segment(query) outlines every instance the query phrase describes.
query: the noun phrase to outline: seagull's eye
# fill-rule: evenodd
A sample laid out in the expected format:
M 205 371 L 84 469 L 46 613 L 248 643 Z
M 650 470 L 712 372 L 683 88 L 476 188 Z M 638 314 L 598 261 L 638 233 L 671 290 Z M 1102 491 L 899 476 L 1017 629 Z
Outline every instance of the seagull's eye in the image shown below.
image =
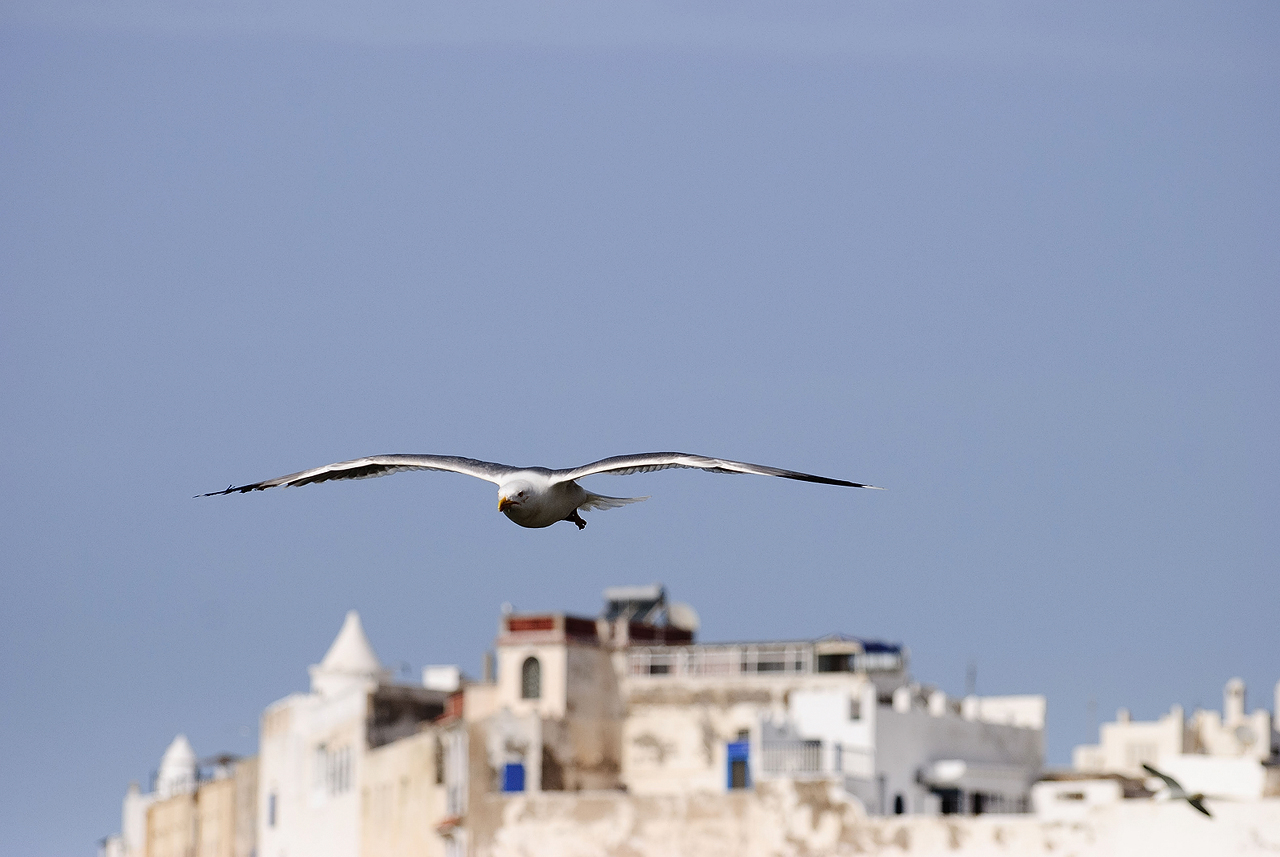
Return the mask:
M 524 492 L 523 490 L 518 492 L 517 496 L 522 497 L 525 495 L 525 490 Z

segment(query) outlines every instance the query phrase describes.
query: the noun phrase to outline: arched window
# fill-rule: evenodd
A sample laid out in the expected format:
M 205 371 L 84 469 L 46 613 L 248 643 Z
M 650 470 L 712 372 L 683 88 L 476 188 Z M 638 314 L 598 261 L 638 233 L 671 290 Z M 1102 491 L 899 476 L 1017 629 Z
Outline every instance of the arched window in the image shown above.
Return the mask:
M 537 658 L 530 656 L 523 663 L 521 673 L 521 698 L 526 699 L 539 699 L 541 695 L 541 673 L 540 664 Z

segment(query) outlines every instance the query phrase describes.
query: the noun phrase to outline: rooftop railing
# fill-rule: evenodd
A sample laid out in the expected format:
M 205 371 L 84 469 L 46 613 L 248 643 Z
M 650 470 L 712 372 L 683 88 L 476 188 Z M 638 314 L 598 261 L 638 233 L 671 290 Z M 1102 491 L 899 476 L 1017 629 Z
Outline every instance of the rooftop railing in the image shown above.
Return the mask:
M 635 676 L 652 676 L 665 675 L 699 677 L 727 677 L 739 675 L 770 674 L 805 674 L 813 671 L 813 650 L 811 644 L 735 644 L 716 646 L 691 646 L 652 648 L 635 648 L 628 653 L 628 674 Z
M 627 654 L 627 674 L 631 676 L 670 676 L 716 678 L 757 675 L 803 675 L 815 672 L 886 671 L 900 670 L 904 664 L 899 652 L 881 652 L 846 655 L 838 669 L 832 669 L 825 654 L 819 663 L 814 654 L 814 644 L 802 642 L 790 643 L 754 643 L 650 647 L 634 647 Z

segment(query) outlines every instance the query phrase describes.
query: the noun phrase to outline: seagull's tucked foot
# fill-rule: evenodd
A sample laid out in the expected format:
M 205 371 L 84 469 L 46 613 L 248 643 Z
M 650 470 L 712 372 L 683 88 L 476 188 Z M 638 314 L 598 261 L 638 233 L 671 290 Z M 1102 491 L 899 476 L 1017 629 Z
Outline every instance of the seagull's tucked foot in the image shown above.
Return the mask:
M 572 513 L 562 520 L 574 523 L 581 530 L 586 527 L 586 521 L 579 515 L 577 510 L 575 509 Z

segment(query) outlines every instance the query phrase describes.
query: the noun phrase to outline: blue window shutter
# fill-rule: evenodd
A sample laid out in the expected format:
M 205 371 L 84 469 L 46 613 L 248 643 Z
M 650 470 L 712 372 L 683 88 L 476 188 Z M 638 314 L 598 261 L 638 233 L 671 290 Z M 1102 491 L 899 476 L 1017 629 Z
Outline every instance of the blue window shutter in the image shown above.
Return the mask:
M 523 763 L 509 763 L 505 765 L 503 775 L 503 792 L 523 792 L 525 788 L 525 771 Z

